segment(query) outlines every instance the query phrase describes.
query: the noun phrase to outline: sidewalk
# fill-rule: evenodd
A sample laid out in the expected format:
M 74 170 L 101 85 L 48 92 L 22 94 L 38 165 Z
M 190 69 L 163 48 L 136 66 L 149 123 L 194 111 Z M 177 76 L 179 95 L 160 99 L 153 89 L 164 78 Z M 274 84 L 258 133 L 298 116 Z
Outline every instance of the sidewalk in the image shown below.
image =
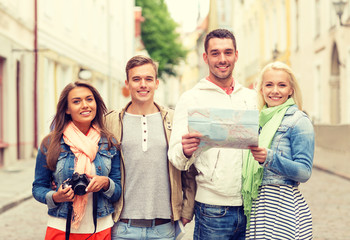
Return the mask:
M 321 170 L 334 174 L 350 181 L 350 144 L 349 140 L 350 130 L 350 124 L 338 125 L 325 125 L 319 124 L 314 126 L 315 130 L 316 149 L 315 150 L 314 167 Z
M 325 171 L 329 173 L 334 174 L 350 181 L 350 150 L 348 151 L 339 151 L 318 147 L 317 146 L 315 150 L 314 163 L 313 167 L 320 170 Z
M 14 165 L 10 167 L 5 167 L 0 170 L 0 200 L 0 214 L 11 208 L 16 206 L 22 202 L 32 197 L 31 188 L 32 190 L 32 183 L 34 179 L 35 159 L 29 159 L 25 160 L 19 161 Z

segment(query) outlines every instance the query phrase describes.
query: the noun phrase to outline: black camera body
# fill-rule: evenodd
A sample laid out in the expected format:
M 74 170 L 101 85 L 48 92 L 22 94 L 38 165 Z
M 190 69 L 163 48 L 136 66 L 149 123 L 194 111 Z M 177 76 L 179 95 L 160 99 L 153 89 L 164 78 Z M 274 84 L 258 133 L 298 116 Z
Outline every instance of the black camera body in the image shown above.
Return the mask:
M 63 186 L 61 187 L 65 188 L 69 186 L 70 185 L 73 190 L 75 195 L 84 195 L 86 194 L 86 190 L 85 190 L 88 185 L 90 181 L 86 174 L 80 174 L 77 172 L 76 172 L 71 176 L 73 177 L 69 178 L 62 183 Z

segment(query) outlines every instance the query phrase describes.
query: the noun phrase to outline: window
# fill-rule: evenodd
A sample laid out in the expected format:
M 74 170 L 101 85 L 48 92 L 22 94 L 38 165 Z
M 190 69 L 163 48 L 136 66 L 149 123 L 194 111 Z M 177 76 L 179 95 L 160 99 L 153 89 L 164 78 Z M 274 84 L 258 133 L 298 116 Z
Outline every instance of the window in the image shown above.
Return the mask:
M 56 97 L 55 102 L 58 102 L 59 95 L 66 85 L 72 81 L 72 77 L 74 79 L 72 75 L 72 71 L 71 67 L 61 64 L 57 64 L 57 71 L 56 69 L 57 74 L 56 79 L 57 79 L 56 84 Z
M 81 1 L 80 5 L 79 20 L 78 28 L 80 29 L 80 38 L 84 43 L 88 40 L 88 36 L 90 24 L 89 20 L 91 16 L 91 14 L 90 10 L 91 10 L 88 5 L 89 2 L 84 2 L 83 0 L 79 0 Z
M 322 65 L 318 64 L 315 66 L 314 75 L 314 80 L 315 78 L 314 84 L 315 88 L 314 95 L 314 112 L 312 118 L 312 119 L 314 122 L 315 123 L 319 123 L 321 122 L 322 110 L 322 92 L 321 85 L 322 81 L 321 66 Z
M 105 103 L 108 108 L 109 108 L 109 104 L 108 91 L 108 83 L 110 83 L 106 80 L 99 78 L 98 78 L 96 82 L 96 87 L 99 91 L 99 92 Z
M 64 8 L 64 12 L 61 12 L 61 16 L 63 25 L 66 31 L 68 31 L 70 34 L 72 31 L 75 20 L 73 17 L 75 13 L 74 12 L 74 3 L 68 0 L 61 0 L 61 6 L 63 10 Z
M 279 36 L 279 32 L 278 23 L 279 21 L 276 8 L 274 8 L 273 11 L 273 18 L 271 23 L 271 32 L 272 40 L 270 44 L 270 52 L 271 54 L 274 49 L 278 49 Z
M 6 147 L 6 145 L 3 140 L 4 136 L 4 117 L 3 110 L 4 102 L 3 91 L 4 93 L 3 84 L 3 72 L 5 61 L 6 60 L 0 57 L 0 166 L 2 166 L 4 162 L 4 157 L 3 155 L 4 147 Z
M 21 128 L 22 124 L 21 123 L 22 116 L 21 95 L 21 78 L 20 80 L 21 72 L 21 65 L 20 61 L 17 60 L 16 63 L 16 109 L 17 115 L 16 119 L 17 135 L 17 159 L 21 159 L 21 148 L 22 150 L 21 143 Z
M 347 13 L 346 17 L 347 15 L 346 20 L 347 22 L 350 18 L 350 0 L 347 0 L 347 9 L 346 7 L 345 12 L 347 12 Z
M 299 25 L 299 0 L 295 0 L 295 35 L 294 33 L 295 37 L 295 50 L 297 51 L 299 48 L 299 30 L 300 32 Z
M 347 52 L 346 70 L 346 81 L 345 85 L 347 86 L 346 91 L 347 89 L 345 96 L 350 96 L 350 47 Z M 347 116 L 347 123 L 350 123 L 350 105 L 347 100 L 346 103 L 347 101 L 347 110 L 346 108 Z
M 50 129 L 50 125 L 53 118 L 55 114 L 56 106 L 55 97 L 56 99 L 55 82 L 55 62 L 50 59 L 46 58 L 44 60 L 44 77 L 45 81 L 39 82 L 38 89 L 42 89 L 39 101 L 39 119 L 38 123 L 39 129 L 39 133 L 44 134 L 41 136 L 38 138 L 42 138 L 49 133 Z
M 283 52 L 287 47 L 287 38 L 286 40 L 287 34 L 287 24 L 286 7 L 285 2 L 286 1 L 282 0 L 280 2 L 280 19 L 279 23 L 280 35 L 279 39 L 280 39 L 278 48 L 279 47 Z
M 265 56 L 265 60 L 270 60 L 268 59 L 272 56 L 270 55 L 271 51 L 270 46 L 271 38 L 270 33 L 269 35 L 268 31 L 270 28 L 270 23 L 269 14 L 266 14 L 265 20 L 264 35 L 265 40 L 264 41 Z
M 51 1 L 44 1 L 44 12 L 47 18 L 52 19 L 54 18 L 54 11 L 55 7 L 54 5 L 55 3 Z
M 321 12 L 320 5 L 320 0 L 315 0 L 315 26 L 314 24 L 315 28 L 315 38 L 319 37 L 320 36 L 321 28 L 321 14 L 320 10 Z
M 3 139 L 3 115 L 4 117 L 3 110 L 4 103 L 3 84 L 3 68 L 5 60 L 4 59 L 0 57 L 0 143 Z
M 328 2 L 329 6 L 329 10 L 330 14 L 329 18 L 330 20 L 329 19 L 330 28 L 334 27 L 336 24 L 338 17 L 334 8 L 332 1 L 330 1 Z

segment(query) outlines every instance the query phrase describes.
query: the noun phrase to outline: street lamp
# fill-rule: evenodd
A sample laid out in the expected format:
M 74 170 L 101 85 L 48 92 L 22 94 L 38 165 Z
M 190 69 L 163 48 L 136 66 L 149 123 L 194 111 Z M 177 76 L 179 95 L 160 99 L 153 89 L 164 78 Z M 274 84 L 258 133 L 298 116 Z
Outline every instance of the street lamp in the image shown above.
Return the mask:
M 343 24 L 341 20 L 342 14 L 343 16 L 345 6 L 347 3 L 348 2 L 341 0 L 337 0 L 339 1 L 333 1 L 333 5 L 337 15 L 338 15 L 340 26 L 349 27 L 350 25 L 350 24 Z
M 78 75 L 79 79 L 86 80 L 87 80 L 91 79 L 92 75 L 92 72 L 91 71 L 87 69 L 81 68 L 78 73 Z

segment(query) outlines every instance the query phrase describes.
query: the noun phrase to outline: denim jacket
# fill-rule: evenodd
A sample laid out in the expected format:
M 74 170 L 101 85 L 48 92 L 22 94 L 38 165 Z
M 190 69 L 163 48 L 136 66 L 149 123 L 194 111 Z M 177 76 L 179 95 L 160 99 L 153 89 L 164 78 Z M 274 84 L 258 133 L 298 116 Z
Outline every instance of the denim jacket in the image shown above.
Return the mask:
M 68 210 L 68 202 L 56 203 L 53 200 L 52 195 L 56 192 L 50 188 L 52 180 L 56 183 L 57 189 L 61 185 L 63 181 L 72 176 L 74 169 L 74 162 L 75 156 L 68 145 L 64 141 L 62 137 L 61 142 L 61 147 L 63 150 L 60 154 L 56 166 L 56 171 L 51 171 L 47 166 L 46 155 L 39 149 L 36 160 L 35 177 L 32 189 L 32 194 L 36 200 L 42 203 L 47 204 L 48 208 L 48 214 L 52 216 L 66 218 Z M 97 218 L 103 217 L 113 213 L 114 211 L 113 203 L 117 201 L 121 196 L 120 167 L 120 152 L 115 147 L 111 147 L 108 151 L 108 143 L 106 138 L 102 137 L 98 143 L 99 149 L 94 160 L 96 171 L 96 175 L 109 177 L 110 183 L 109 189 L 105 192 L 102 188 L 98 193 L 97 210 Z M 48 150 L 43 149 L 44 153 Z
M 311 176 L 313 161 L 315 139 L 313 125 L 305 113 L 299 110 L 296 105 L 292 105 L 287 111 L 280 125 L 273 138 L 270 148 L 268 151 L 266 160 L 262 165 L 264 169 L 262 185 L 273 184 L 298 186 L 300 182 L 306 182 Z

